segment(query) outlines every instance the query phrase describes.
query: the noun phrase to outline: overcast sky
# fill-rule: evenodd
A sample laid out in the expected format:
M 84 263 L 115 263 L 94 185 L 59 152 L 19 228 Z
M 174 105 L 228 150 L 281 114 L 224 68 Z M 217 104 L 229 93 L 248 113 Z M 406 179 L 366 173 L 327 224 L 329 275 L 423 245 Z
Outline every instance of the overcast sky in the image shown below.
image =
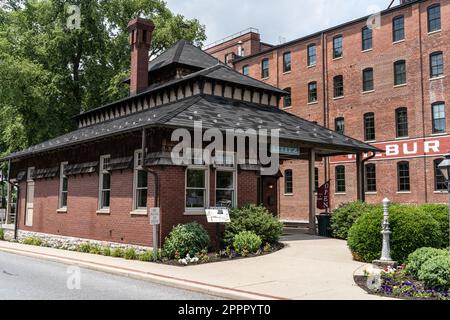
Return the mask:
M 287 41 L 331 27 L 347 21 L 374 13 L 376 9 L 380 10 L 388 7 L 392 0 L 166 0 L 170 9 L 175 13 L 179 13 L 189 18 L 198 18 L 202 24 L 206 25 L 206 31 L 208 38 L 205 45 L 250 27 L 259 29 L 262 41 L 277 45 L 283 38 Z M 394 2 L 399 4 L 399 0 Z

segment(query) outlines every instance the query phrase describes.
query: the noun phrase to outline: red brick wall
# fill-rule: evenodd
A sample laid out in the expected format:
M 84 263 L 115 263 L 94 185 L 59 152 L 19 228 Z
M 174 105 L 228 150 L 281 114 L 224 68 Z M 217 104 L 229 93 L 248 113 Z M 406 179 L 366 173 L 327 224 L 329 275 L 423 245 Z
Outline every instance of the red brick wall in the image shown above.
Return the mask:
M 308 120 L 324 124 L 333 130 L 335 117 L 345 117 L 346 135 L 362 140 L 364 139 L 363 115 L 368 112 L 374 112 L 376 119 L 376 142 L 396 141 L 395 122 L 395 110 L 400 107 L 408 107 L 409 129 L 409 139 L 432 136 L 432 123 L 431 104 L 438 101 L 444 101 L 447 107 L 450 103 L 449 91 L 450 81 L 448 73 L 450 62 L 450 12 L 450 1 L 428 0 L 385 13 L 381 18 L 381 28 L 373 31 L 373 49 L 362 53 L 361 36 L 361 29 L 366 25 L 365 21 L 350 24 L 324 33 L 325 49 L 325 57 L 322 53 L 322 40 L 320 35 L 306 38 L 238 62 L 235 66 L 236 70 L 241 71 L 243 65 L 250 65 L 250 76 L 261 80 L 261 61 L 267 57 L 270 61 L 269 78 L 262 80 L 282 89 L 292 87 L 292 107 L 286 110 Z M 434 170 L 432 158 L 410 159 L 412 193 L 397 194 L 397 161 L 376 161 L 378 194 L 367 194 L 367 202 L 380 202 L 385 196 L 394 201 L 409 203 L 435 202 L 444 203 L 448 200 L 446 194 L 434 191 Z M 294 163 L 290 162 L 282 165 L 282 171 L 288 168 L 294 171 L 294 196 L 284 196 L 284 180 L 280 178 L 280 215 L 282 219 L 301 220 L 308 218 L 307 165 L 302 162 Z M 333 189 L 332 206 L 356 199 L 356 169 L 354 164 L 345 164 L 347 168 L 347 191 L 345 195 L 334 195 L 334 165 L 328 166 Z M 445 78 L 429 81 L 429 54 L 436 51 L 444 51 Z M 428 35 L 427 24 L 427 8 L 435 3 L 440 3 L 442 31 Z M 407 86 L 394 87 L 393 72 L 393 62 L 403 59 L 407 62 Z M 392 19 L 401 13 L 405 18 L 405 41 L 393 44 L 392 39 Z M 369 67 L 374 68 L 374 79 L 375 91 L 371 93 L 362 93 L 362 71 Z M 332 60 L 332 38 L 339 34 L 343 35 L 344 54 L 342 59 Z M 333 99 L 333 79 L 334 75 L 344 75 L 344 99 Z M 307 84 L 312 81 L 318 81 L 318 102 L 314 104 L 307 104 Z M 307 46 L 315 42 L 317 50 L 317 66 L 307 67 Z M 292 72 L 282 73 L 283 52 L 291 51 L 292 61 Z M 325 181 L 325 163 L 316 163 L 320 170 L 320 184 Z M 447 114 L 447 129 L 450 130 L 450 114 Z
M 133 170 L 124 170 L 122 171 L 113 171 L 111 179 L 111 207 L 110 214 L 98 214 L 98 192 L 99 177 L 97 173 L 69 177 L 67 213 L 58 213 L 59 178 L 35 181 L 35 191 L 33 217 L 33 224 L 31 228 L 25 226 L 25 216 L 26 182 L 20 182 L 19 227 L 22 230 L 105 241 L 146 246 L 152 246 L 152 227 L 147 216 L 139 216 L 131 215 L 133 192 Z M 160 198 L 161 216 L 160 239 L 165 239 L 175 225 L 195 221 L 205 226 L 209 233 L 214 244 L 215 238 L 216 226 L 208 223 L 205 215 L 185 215 L 185 167 L 159 167 L 154 169 L 159 174 L 160 184 Z M 257 176 L 255 172 L 241 171 L 238 175 L 238 206 L 257 202 Z M 210 206 L 215 206 L 215 171 L 210 169 Z M 148 204 L 154 206 L 154 177 L 149 173 L 148 190 Z M 37 161 L 29 161 L 28 163 L 36 163 L 44 159 Z M 15 172 L 20 169 L 14 166 Z

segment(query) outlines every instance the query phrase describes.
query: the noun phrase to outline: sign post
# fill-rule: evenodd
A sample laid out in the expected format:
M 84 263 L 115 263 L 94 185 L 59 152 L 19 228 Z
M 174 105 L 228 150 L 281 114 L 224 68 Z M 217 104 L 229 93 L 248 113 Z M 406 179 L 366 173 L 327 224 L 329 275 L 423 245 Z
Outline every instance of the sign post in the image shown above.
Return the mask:
M 229 210 L 228 208 L 209 208 L 211 209 L 206 209 L 206 214 L 208 222 L 209 223 L 215 223 L 216 225 L 216 242 L 220 250 L 220 236 L 219 238 L 220 230 L 220 226 L 221 224 L 230 223 L 231 221 Z
M 160 209 L 161 208 L 158 207 L 154 208 L 149 208 L 149 212 L 148 213 L 150 221 L 150 223 L 153 227 L 153 260 L 156 261 L 158 260 L 158 227 L 160 224 Z

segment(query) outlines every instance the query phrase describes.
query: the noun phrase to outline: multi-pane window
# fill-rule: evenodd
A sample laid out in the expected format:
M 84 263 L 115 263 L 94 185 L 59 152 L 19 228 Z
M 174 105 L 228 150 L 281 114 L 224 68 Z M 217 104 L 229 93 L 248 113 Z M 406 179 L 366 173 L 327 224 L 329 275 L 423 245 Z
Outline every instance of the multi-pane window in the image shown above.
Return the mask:
M 334 96 L 335 98 L 344 96 L 344 85 L 343 76 L 341 75 L 334 77 Z
M 285 194 L 293 194 L 293 171 L 291 170 L 286 170 L 285 173 L 284 177 L 285 183 Z
M 99 177 L 99 209 L 106 209 L 110 208 L 110 202 L 111 184 L 110 161 L 110 156 L 103 156 L 100 158 Z
M 374 89 L 374 81 L 373 68 L 368 68 L 364 70 L 363 71 L 363 92 L 375 90 Z
M 375 130 L 375 114 L 373 113 L 368 113 L 364 115 L 364 125 L 365 141 L 373 141 L 376 139 Z
M 207 174 L 207 169 L 198 169 L 186 169 L 186 208 L 191 209 L 201 209 L 206 208 L 206 200 L 207 180 L 206 182 Z
M 435 52 L 430 55 L 430 77 L 433 78 L 439 77 L 443 75 L 444 73 L 444 68 L 443 53 L 441 52 Z
M 216 207 L 224 207 L 231 208 L 235 206 L 235 171 L 225 170 L 227 171 L 222 171 L 218 170 L 216 173 Z
M 345 132 L 345 119 L 342 117 L 335 119 L 335 131 L 341 134 L 344 134 Z
M 441 17 L 440 4 L 435 4 L 437 5 L 433 5 L 428 8 L 428 32 L 432 32 L 441 30 Z
M 399 85 L 406 84 L 406 62 L 403 60 L 401 60 L 394 63 L 394 83 L 395 85 Z
M 403 108 L 398 108 L 395 113 L 396 125 L 396 134 L 397 138 L 401 138 L 408 137 L 409 133 L 408 126 L 408 113 L 407 108 L 401 107 Z
M 308 84 L 308 102 L 310 103 L 317 102 L 318 98 L 317 87 L 317 82 L 312 82 Z
M 269 59 L 263 59 L 261 63 L 261 78 L 263 78 L 264 79 L 269 77 Z
M 377 190 L 377 186 L 376 169 L 376 165 L 374 164 L 367 164 L 365 168 L 366 178 L 366 192 L 376 192 Z
M 393 42 L 397 42 L 405 39 L 405 31 L 404 20 L 404 16 L 398 16 L 393 19 Z
M 432 118 L 433 134 L 445 133 L 446 129 L 446 119 L 445 104 L 442 102 L 437 102 L 432 105 Z
M 287 108 L 292 106 L 292 92 L 291 88 L 285 88 L 284 91 L 286 91 L 288 93 L 284 98 L 284 105 L 283 103 L 284 108 Z
M 250 75 L 249 74 L 249 65 L 244 65 L 242 68 L 242 74 L 246 76 Z
M 410 187 L 410 177 L 409 162 L 401 162 L 397 164 L 398 178 L 398 191 L 401 192 L 408 192 L 411 190 Z
M 434 165 L 435 185 L 435 191 L 447 191 L 447 182 L 445 177 L 442 173 L 441 168 L 440 170 L 439 166 L 444 159 L 437 159 L 435 160 L 434 161 Z
M 333 57 L 334 59 L 339 58 L 343 56 L 343 37 L 339 35 L 333 38 Z
M 368 27 L 364 27 L 362 30 L 362 49 L 363 51 L 367 50 L 372 49 L 373 43 L 373 34 L 372 29 Z
M 283 54 L 283 72 L 290 72 L 291 70 L 291 52 L 287 52 Z
M 144 162 L 143 155 L 142 151 L 135 151 L 134 166 L 134 210 L 146 210 L 147 208 L 148 179 L 148 174 L 146 170 L 144 170 L 143 166 Z
M 336 189 L 336 193 L 345 193 L 346 191 L 346 183 L 345 170 L 345 166 L 337 166 L 335 169 L 335 173 Z
M 69 163 L 61 163 L 60 168 L 60 181 L 59 208 L 61 209 L 65 209 L 67 208 L 68 198 L 68 178 L 65 173 L 65 170 L 68 164 Z
M 315 44 L 311 44 L 307 46 L 308 58 L 308 66 L 312 66 L 316 65 L 317 61 L 317 57 L 316 46 Z

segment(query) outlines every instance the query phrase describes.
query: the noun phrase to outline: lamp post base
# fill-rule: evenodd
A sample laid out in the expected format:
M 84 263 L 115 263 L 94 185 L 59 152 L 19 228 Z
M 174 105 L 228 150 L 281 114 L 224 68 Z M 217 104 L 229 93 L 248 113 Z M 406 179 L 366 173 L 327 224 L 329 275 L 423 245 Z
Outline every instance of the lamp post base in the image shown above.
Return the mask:
M 379 260 L 375 260 L 371 263 L 374 265 L 383 269 L 390 267 L 391 268 L 395 268 L 399 266 L 398 262 L 394 261 Z

